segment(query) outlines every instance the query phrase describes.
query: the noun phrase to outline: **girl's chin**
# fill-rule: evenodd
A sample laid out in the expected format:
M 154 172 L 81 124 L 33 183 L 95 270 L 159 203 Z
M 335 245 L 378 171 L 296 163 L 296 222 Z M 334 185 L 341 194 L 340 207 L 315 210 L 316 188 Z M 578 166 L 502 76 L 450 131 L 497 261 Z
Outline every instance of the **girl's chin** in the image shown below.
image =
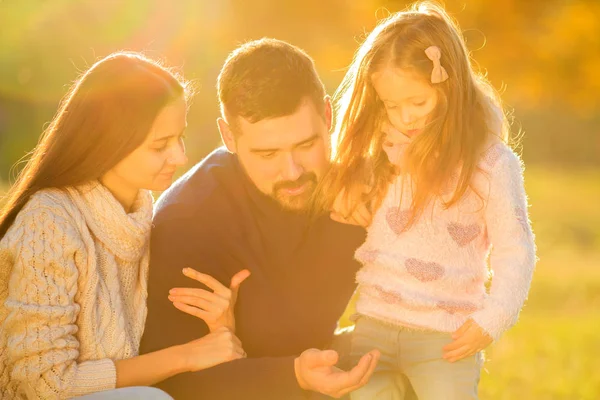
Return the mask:
M 408 130 L 404 131 L 404 134 L 409 137 L 411 138 L 419 134 L 422 130 L 423 129 L 410 129 L 412 130 Z

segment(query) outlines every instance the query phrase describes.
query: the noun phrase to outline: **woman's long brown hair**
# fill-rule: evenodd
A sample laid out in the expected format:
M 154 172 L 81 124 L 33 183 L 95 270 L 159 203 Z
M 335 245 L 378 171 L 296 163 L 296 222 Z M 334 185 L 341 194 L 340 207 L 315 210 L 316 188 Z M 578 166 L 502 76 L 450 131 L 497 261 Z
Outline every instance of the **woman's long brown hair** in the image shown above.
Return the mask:
M 385 110 L 371 82 L 372 74 L 387 67 L 402 68 L 429 83 L 433 64 L 425 55 L 425 48 L 436 45 L 442 52 L 441 62 L 450 77 L 446 81 L 432 86 L 438 91 L 438 103 L 422 132 L 412 140 L 406 151 L 402 172 L 410 176 L 414 186 L 409 226 L 418 218 L 432 197 L 441 192 L 458 170 L 460 174 L 453 196 L 444 206 L 451 207 L 466 193 L 484 145 L 493 134 L 504 141 L 508 141 L 508 128 L 499 97 L 484 77 L 473 70 L 464 41 L 457 25 L 441 7 L 428 2 L 414 4 L 408 11 L 394 14 L 379 23 L 359 48 L 349 69 L 334 97 L 336 123 L 332 141 L 332 167 L 319 186 L 315 200 L 315 210 L 331 209 L 337 195 L 343 191 L 353 199 L 362 199 L 376 208 L 380 204 L 396 172 L 389 162 L 382 146 L 384 138 L 382 127 L 386 117 Z M 365 185 L 372 187 L 369 193 L 363 193 Z
M 155 118 L 162 108 L 177 98 L 189 95 L 188 85 L 176 74 L 155 61 L 133 52 L 117 52 L 97 62 L 77 79 L 63 99 L 55 116 L 41 137 L 31 156 L 8 193 L 6 202 L 0 211 L 0 239 L 4 236 L 20 211 L 34 193 L 45 188 L 62 188 L 78 185 L 101 177 L 135 149 L 141 145 L 149 132 Z

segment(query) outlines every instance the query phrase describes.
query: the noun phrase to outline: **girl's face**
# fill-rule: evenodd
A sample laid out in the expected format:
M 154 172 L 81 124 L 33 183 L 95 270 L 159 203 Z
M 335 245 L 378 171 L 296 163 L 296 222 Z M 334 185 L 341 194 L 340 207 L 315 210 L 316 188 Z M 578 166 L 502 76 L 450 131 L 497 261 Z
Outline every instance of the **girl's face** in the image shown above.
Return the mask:
M 164 191 L 171 185 L 176 169 L 187 162 L 183 140 L 184 131 L 187 126 L 186 116 L 187 110 L 185 99 L 181 97 L 163 108 L 155 119 L 148 135 L 143 143 L 107 173 L 113 182 L 118 182 L 120 187 L 128 187 L 135 190 L 144 189 L 156 191 Z
M 371 81 L 379 98 L 383 103 L 390 123 L 399 131 L 409 137 L 419 134 L 428 122 L 428 118 L 436 106 L 438 99 L 437 91 L 427 82 L 417 77 L 414 73 L 394 67 L 389 66 L 371 75 Z M 389 141 L 396 142 L 395 138 L 389 137 Z

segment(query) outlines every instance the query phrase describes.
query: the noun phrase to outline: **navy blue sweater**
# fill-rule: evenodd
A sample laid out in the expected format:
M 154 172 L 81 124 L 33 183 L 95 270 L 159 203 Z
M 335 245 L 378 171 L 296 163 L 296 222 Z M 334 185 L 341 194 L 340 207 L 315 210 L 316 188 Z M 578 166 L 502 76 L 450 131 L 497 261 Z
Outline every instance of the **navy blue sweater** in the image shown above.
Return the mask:
M 140 352 L 145 353 L 184 343 L 205 335 L 208 331 L 203 321 L 177 310 L 167 298 L 169 289 L 176 287 L 198 287 L 202 286 L 181 273 L 182 268 L 190 267 L 211 275 L 227 286 L 235 273 L 247 267 L 253 274 L 241 285 L 235 311 L 237 335 L 249 357 L 197 372 L 180 374 L 157 385 L 178 400 L 191 399 L 274 400 L 302 398 L 306 396 L 295 380 L 293 359 L 307 348 L 324 348 L 331 339 L 338 320 L 355 288 L 354 277 L 359 265 L 353 258 L 354 251 L 364 240 L 365 234 L 362 228 L 339 224 L 324 216 L 309 224 L 306 216 L 284 210 L 272 199 L 264 195 L 250 182 L 235 156 L 222 149 L 218 149 L 178 180 L 158 201 L 151 238 L 150 276 L 147 321 Z

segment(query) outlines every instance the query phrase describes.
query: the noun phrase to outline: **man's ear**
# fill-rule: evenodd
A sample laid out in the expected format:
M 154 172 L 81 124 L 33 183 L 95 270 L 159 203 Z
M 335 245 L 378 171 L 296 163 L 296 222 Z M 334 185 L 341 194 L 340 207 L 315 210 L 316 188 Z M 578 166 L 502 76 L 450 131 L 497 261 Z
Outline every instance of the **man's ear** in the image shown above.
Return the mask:
M 218 118 L 217 123 L 221 138 L 226 147 L 228 151 L 232 153 L 236 153 L 236 143 L 235 138 L 232 131 L 230 127 L 227 123 L 223 118 Z
M 333 116 L 332 106 L 331 99 L 329 95 L 325 95 L 324 99 L 325 107 L 325 123 L 326 121 L 328 131 L 331 131 Z

